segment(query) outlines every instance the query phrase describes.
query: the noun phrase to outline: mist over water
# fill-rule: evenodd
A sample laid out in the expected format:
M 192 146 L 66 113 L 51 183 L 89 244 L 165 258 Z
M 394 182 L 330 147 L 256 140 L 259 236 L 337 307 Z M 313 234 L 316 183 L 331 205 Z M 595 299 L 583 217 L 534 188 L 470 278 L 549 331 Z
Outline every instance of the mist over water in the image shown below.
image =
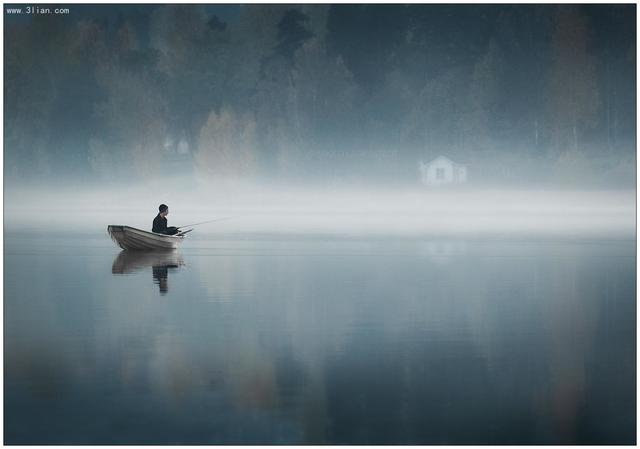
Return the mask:
M 5 204 L 5 224 L 8 229 L 34 229 L 44 226 L 52 230 L 101 230 L 109 224 L 124 224 L 149 231 L 160 202 L 170 206 L 169 225 L 179 226 L 215 219 L 224 220 L 196 227 L 194 233 L 232 234 L 257 233 L 289 235 L 324 234 L 355 236 L 381 235 L 402 236 L 454 234 L 479 235 L 632 235 L 635 228 L 635 192 L 622 190 L 479 189 L 451 188 L 430 189 L 423 187 L 396 189 L 370 187 L 346 188 L 264 187 L 246 184 L 206 184 L 186 188 L 182 187 L 184 180 L 167 178 L 160 182 L 128 187 L 86 188 L 80 191 L 62 187 L 54 189 L 8 189 Z

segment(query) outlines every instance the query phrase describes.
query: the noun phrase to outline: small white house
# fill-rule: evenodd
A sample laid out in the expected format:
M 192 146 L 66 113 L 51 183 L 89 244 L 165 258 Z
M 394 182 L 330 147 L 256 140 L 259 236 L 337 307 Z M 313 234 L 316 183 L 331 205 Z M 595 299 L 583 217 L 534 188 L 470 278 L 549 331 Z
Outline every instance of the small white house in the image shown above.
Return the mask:
M 427 163 L 419 162 L 419 168 L 421 175 L 421 180 L 424 185 L 435 186 L 457 184 L 463 184 L 467 182 L 467 166 L 456 163 L 444 156 L 440 156 Z

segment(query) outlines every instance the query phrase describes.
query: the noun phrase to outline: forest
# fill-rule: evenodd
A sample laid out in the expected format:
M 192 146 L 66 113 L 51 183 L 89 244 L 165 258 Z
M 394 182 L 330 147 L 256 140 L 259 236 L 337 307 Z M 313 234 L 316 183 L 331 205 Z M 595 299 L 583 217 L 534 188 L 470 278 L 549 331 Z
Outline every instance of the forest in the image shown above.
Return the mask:
M 208 180 L 243 179 L 258 182 L 305 183 L 323 186 L 351 182 L 382 185 L 419 185 L 418 163 L 443 155 L 468 166 L 471 185 L 574 185 L 598 187 L 630 187 L 635 185 L 636 129 L 636 5 L 509 5 L 455 4 L 251 5 L 71 5 L 69 15 L 4 16 L 4 173 L 6 182 L 21 184 L 61 178 L 78 182 L 118 182 L 178 175 Z

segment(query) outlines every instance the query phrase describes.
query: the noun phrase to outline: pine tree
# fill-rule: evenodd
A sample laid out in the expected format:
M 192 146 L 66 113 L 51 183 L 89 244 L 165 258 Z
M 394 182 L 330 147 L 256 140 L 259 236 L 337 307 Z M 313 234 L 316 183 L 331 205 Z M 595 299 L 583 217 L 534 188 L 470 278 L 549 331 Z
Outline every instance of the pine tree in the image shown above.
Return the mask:
M 552 144 L 557 152 L 571 151 L 576 152 L 583 150 L 581 138 L 585 131 L 594 125 L 599 101 L 599 95 L 597 87 L 595 58 L 590 54 L 588 46 L 589 40 L 587 20 L 576 5 L 563 5 L 557 7 L 554 16 L 554 25 L 551 42 L 552 59 L 549 77 L 548 102 Z

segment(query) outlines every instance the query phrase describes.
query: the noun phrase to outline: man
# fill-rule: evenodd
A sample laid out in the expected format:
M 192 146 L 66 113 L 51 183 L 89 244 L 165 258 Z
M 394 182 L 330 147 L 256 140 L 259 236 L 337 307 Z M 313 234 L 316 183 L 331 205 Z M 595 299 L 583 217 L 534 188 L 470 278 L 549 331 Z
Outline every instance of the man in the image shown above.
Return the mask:
M 174 227 L 167 227 L 167 221 L 166 216 L 169 213 L 168 206 L 162 203 L 159 207 L 159 213 L 153 221 L 152 232 L 157 233 L 171 235 L 178 233 L 178 228 Z

